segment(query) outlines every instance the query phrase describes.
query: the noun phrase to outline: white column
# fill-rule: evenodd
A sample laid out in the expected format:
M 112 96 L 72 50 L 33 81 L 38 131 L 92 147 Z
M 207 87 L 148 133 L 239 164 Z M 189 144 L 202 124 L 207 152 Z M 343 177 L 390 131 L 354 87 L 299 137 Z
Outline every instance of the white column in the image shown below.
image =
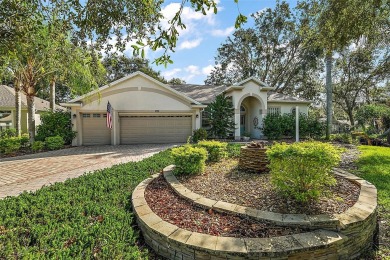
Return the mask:
M 235 112 L 235 140 L 239 140 L 241 139 L 240 128 L 240 109 L 236 109 Z
M 296 142 L 299 142 L 299 108 L 300 107 L 296 106 Z

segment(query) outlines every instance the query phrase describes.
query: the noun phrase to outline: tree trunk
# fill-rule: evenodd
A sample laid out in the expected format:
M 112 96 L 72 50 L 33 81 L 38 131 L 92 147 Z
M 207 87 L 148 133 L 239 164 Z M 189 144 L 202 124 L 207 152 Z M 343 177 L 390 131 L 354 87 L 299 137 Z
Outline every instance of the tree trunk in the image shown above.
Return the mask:
M 28 110 L 28 129 L 30 141 L 30 143 L 33 143 L 35 139 L 35 103 L 34 96 L 32 95 L 26 95 Z
M 50 85 L 50 108 L 53 113 L 55 110 L 55 93 L 56 81 L 57 80 L 53 79 Z
M 16 83 L 14 87 L 15 93 L 15 127 L 17 136 L 20 136 L 21 134 L 21 100 L 20 87 L 18 82 L 14 82 Z
M 332 128 L 332 80 L 331 76 L 332 62 L 332 52 L 328 52 L 325 58 L 326 60 L 326 113 L 327 117 L 326 130 L 326 139 L 329 141 Z
M 350 123 L 351 123 L 351 127 L 354 128 L 355 124 L 354 123 L 354 118 L 352 109 L 348 109 L 348 115 Z

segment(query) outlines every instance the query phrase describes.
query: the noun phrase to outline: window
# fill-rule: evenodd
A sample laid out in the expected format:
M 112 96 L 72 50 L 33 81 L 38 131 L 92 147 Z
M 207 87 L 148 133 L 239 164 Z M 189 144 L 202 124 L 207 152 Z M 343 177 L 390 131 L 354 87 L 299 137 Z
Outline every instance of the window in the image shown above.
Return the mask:
M 93 118 L 100 118 L 102 116 L 99 114 L 93 114 Z
M 240 107 L 240 111 L 241 113 L 245 113 L 246 111 L 245 107 L 241 105 Z
M 272 115 L 281 114 L 281 108 L 279 107 L 269 107 L 267 113 L 268 115 Z
M 11 115 L 11 111 L 0 111 L 0 119 L 2 118 L 9 117 L 7 116 Z
M 296 113 L 296 108 L 292 108 L 291 110 L 291 114 L 295 115 Z
M 90 118 L 91 117 L 90 114 L 83 114 L 83 118 Z
M 204 110 L 203 112 L 202 110 L 202 120 L 201 124 L 202 128 L 207 128 L 211 126 L 209 118 L 209 112 L 208 112 Z

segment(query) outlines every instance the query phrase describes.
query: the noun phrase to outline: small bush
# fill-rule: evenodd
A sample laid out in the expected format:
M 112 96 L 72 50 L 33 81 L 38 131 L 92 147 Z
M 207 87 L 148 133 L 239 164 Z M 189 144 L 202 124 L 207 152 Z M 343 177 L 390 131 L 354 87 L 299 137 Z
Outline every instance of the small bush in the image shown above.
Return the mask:
M 38 126 L 37 130 L 36 141 L 44 141 L 48 137 L 57 136 L 61 136 L 66 144 L 70 144 L 75 137 L 76 136 L 76 132 L 72 130 L 71 113 L 62 111 L 58 111 L 54 112 L 46 112 L 41 115 L 41 125 Z
M 21 142 L 19 137 L 10 137 L 8 138 L 0 139 L 0 152 L 6 154 L 11 154 L 16 152 L 20 149 L 21 145 Z
M 198 141 L 206 140 L 207 138 L 207 131 L 205 129 L 201 128 L 193 131 L 192 141 L 195 143 L 200 142 Z
M 36 141 L 32 144 L 31 149 L 35 152 L 37 152 L 42 151 L 45 145 L 44 142 L 40 141 Z
M 9 128 L 11 129 L 7 129 L 0 131 L 0 139 L 2 139 L 12 137 L 16 137 L 16 129 L 14 128 Z
M 206 149 L 208 153 L 208 161 L 216 162 L 219 161 L 227 156 L 227 143 L 223 142 L 216 141 L 212 140 L 213 141 L 202 141 L 198 142 L 198 146 Z
M 172 155 L 174 159 L 175 166 L 174 173 L 181 174 L 197 174 L 203 172 L 205 167 L 205 162 L 207 158 L 207 150 L 203 148 L 199 147 L 194 147 L 190 145 L 185 145 L 180 147 L 172 149 Z
M 20 143 L 22 147 L 27 147 L 29 144 L 29 135 L 27 134 L 22 134 L 20 138 Z
M 227 148 L 227 153 L 229 158 L 236 158 L 240 156 L 240 154 L 241 144 L 233 143 L 228 143 Z
M 61 149 L 64 145 L 64 141 L 62 137 L 60 136 L 55 136 L 53 137 L 47 137 L 45 141 L 46 145 L 49 150 L 54 150 Z
M 318 142 L 302 142 L 289 145 L 284 143 L 274 145 L 267 151 L 267 155 L 270 162 L 269 167 L 271 171 L 271 182 L 277 190 L 286 196 L 290 196 L 301 202 L 306 202 L 310 200 L 316 200 L 321 196 L 325 194 L 326 187 L 337 183 L 331 172 L 332 168 L 339 163 L 341 151 L 330 144 Z

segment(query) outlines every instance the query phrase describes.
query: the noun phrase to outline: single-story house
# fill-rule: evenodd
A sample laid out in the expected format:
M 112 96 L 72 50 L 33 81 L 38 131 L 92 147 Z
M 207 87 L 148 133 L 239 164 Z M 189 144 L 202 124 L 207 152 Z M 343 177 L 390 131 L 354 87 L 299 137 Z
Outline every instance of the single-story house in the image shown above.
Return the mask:
M 15 100 L 15 92 L 13 88 L 5 85 L 0 85 L 0 130 L 11 128 L 15 128 L 16 115 Z M 21 133 L 28 133 L 28 122 L 27 101 L 26 96 L 21 92 Z M 40 116 L 41 113 L 50 109 L 50 103 L 47 101 L 37 97 L 35 97 L 35 111 L 36 109 L 35 118 L 35 122 L 37 126 L 41 123 Z M 57 106 L 59 108 L 64 109 L 64 108 Z
M 269 113 L 293 113 L 297 106 L 300 113 L 307 113 L 310 101 L 272 92 L 273 88 L 253 77 L 231 86 L 186 85 L 167 85 L 141 72 L 136 72 L 125 77 L 61 105 L 71 108 L 72 116 L 73 130 L 77 132 L 77 136 L 73 141 L 74 146 L 86 145 L 156 143 L 162 143 L 185 142 L 195 129 L 207 126 L 207 115 L 203 110 L 219 94 L 223 93 L 232 98 L 235 110 L 235 121 L 237 126 L 234 137 L 239 140 L 244 131 L 249 132 L 253 138 L 260 138 L 262 134 L 260 128 L 264 117 Z M 110 114 L 112 125 L 111 129 L 107 125 L 107 107 L 108 101 L 111 106 Z

